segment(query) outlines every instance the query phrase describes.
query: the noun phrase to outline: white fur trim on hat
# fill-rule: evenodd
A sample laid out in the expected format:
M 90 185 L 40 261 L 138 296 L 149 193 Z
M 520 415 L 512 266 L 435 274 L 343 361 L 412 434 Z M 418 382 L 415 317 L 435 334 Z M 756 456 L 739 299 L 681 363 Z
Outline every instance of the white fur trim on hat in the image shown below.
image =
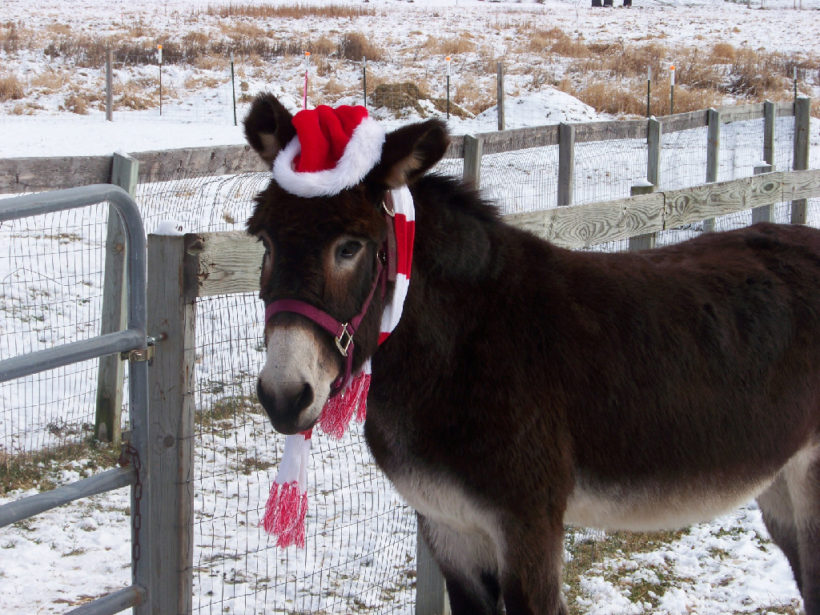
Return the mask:
M 277 156 L 273 165 L 273 179 L 287 192 L 303 197 L 331 196 L 358 184 L 379 161 L 385 139 L 385 132 L 379 123 L 371 118 L 365 117 L 354 130 L 342 156 L 334 168 L 313 172 L 296 172 L 293 167 L 294 160 L 301 150 L 301 146 L 298 137 L 294 137 Z

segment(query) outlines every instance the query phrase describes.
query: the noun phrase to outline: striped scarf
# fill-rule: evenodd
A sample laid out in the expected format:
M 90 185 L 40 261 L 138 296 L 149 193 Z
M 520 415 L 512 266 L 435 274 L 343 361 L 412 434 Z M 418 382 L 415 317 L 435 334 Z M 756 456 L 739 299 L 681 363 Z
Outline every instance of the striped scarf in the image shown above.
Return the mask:
M 312 437 L 312 429 L 298 434 L 287 436 L 283 454 L 275 481 L 272 486 L 262 522 L 265 531 L 275 536 L 279 547 L 297 546 L 301 548 L 305 547 L 305 521 L 308 508 L 307 485 L 307 473 Z M 391 191 L 395 215 L 393 219 L 396 242 L 396 279 L 392 296 L 387 297 L 381 319 L 379 345 L 383 343 L 399 323 L 409 286 L 415 230 L 415 212 L 412 197 L 407 186 Z M 328 399 L 319 418 L 318 424 L 321 431 L 337 439 L 343 437 L 353 417 L 359 422 L 364 422 L 366 414 L 366 404 L 371 378 L 371 363 L 369 357 L 339 394 Z

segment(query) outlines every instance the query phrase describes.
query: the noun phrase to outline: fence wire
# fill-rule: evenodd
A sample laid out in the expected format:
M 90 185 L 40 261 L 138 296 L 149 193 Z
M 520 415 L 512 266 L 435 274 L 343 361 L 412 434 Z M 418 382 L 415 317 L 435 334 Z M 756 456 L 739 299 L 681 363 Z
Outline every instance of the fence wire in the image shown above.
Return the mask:
M 647 170 L 647 145 L 645 140 L 631 139 L 580 143 L 575 145 L 575 166 L 573 204 L 581 204 L 629 197 L 632 185 L 646 180 Z
M 259 526 L 283 449 L 284 437 L 275 433 L 255 398 L 255 376 L 264 359 L 261 338 L 262 303 L 252 294 L 204 298 L 197 301 L 197 356 L 194 563 L 194 613 L 409 613 L 414 600 L 415 550 L 415 515 L 400 499 L 373 461 L 358 424 L 339 442 L 317 432 L 313 438 L 309 475 L 306 549 L 279 549 Z
M 485 154 L 481 160 L 480 182 L 482 195 L 496 204 L 503 213 L 511 213 L 551 208 L 557 206 L 558 146 L 548 146 L 498 154 Z
M 8 221 L 0 224 L 0 327 L 0 360 L 94 337 L 100 334 L 104 256 L 108 206 L 103 204 L 84 208 Z M 82 442 L 92 434 L 94 420 L 98 360 L 66 366 L 0 384 L 0 460 Z

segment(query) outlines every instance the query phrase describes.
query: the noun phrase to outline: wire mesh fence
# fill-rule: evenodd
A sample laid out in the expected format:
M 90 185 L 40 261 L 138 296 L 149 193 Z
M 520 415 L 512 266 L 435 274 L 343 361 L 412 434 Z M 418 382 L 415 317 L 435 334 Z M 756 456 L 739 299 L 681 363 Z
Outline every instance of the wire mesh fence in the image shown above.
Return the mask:
M 497 154 L 485 154 L 481 160 L 481 190 L 483 195 L 497 205 L 503 213 L 509 213 L 551 208 L 557 206 L 558 150 L 557 145 Z
M 573 203 L 580 204 L 629 197 L 632 186 L 647 179 L 647 146 L 645 140 L 623 140 L 601 141 L 575 144 L 575 173 Z
M 0 334 L 0 360 L 99 335 L 102 303 L 102 277 L 108 208 L 104 204 L 47 216 L 37 216 L 10 221 L 0 225 Z M 0 460 L 82 442 L 93 432 L 97 361 L 87 361 L 0 384 Z
M 414 599 L 415 541 L 415 516 L 401 501 L 374 464 L 358 425 L 339 442 L 317 433 L 312 440 L 306 550 L 279 550 L 259 525 L 282 451 L 284 439 L 271 431 L 266 415 L 255 402 L 255 374 L 263 360 L 260 334 L 263 317 L 260 301 L 252 294 L 205 298 L 197 301 L 197 389 L 194 557 L 194 613 L 260 613 L 264 612 L 311 613 L 370 613 L 407 612 Z

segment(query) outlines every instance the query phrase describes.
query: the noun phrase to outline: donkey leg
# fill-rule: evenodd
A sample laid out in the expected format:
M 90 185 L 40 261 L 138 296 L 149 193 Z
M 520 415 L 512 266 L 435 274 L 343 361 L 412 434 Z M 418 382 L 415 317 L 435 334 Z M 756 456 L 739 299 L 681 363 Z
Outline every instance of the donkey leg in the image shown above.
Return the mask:
M 475 532 L 460 532 L 447 525 L 434 522 L 422 515 L 418 515 L 419 528 L 445 578 L 452 615 L 500 615 L 500 589 L 495 549 L 488 536 Z
M 794 517 L 796 527 L 801 579 L 800 586 L 806 615 L 820 615 L 820 443 L 803 451 L 790 462 L 785 474 L 794 510 Z
M 546 518 L 513 521 L 505 530 L 506 553 L 502 562 L 502 591 L 507 615 L 568 615 L 568 609 L 562 595 L 563 541 L 564 530 L 561 518 L 557 520 Z
M 785 476 L 781 473 L 767 489 L 756 498 L 762 513 L 763 520 L 772 540 L 781 550 L 785 555 L 791 566 L 798 588 L 802 592 L 802 578 L 799 552 L 797 527 L 795 522 L 794 509 Z

